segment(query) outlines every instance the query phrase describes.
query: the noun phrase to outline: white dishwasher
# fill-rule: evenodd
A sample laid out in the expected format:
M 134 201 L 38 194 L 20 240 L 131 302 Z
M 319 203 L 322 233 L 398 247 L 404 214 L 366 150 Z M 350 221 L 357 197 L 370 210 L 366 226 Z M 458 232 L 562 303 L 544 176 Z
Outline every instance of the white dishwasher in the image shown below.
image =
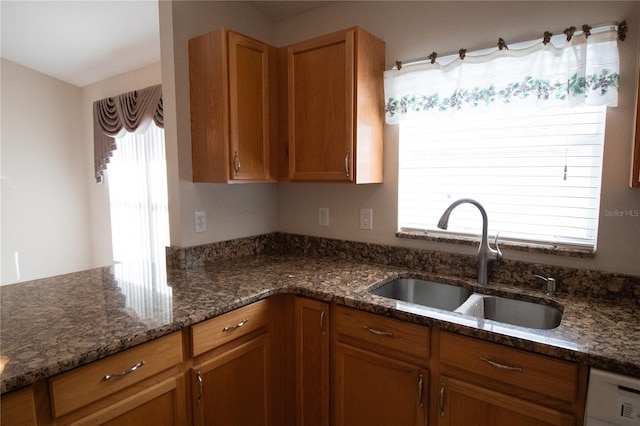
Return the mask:
M 640 426 L 640 379 L 591 368 L 590 372 L 585 413 L 585 426 Z

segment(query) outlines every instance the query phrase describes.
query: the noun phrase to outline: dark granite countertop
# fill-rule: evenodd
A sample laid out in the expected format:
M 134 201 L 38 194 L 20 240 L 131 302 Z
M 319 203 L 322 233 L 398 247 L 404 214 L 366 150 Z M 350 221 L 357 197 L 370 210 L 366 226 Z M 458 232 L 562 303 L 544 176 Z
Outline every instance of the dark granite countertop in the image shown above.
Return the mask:
M 119 265 L 0 287 L 0 355 L 3 366 L 0 392 L 5 393 L 221 314 L 277 293 L 292 293 L 341 304 L 539 353 L 589 364 L 596 367 L 640 378 L 640 309 L 634 304 L 617 304 L 594 299 L 579 299 L 568 296 L 545 297 L 543 293 L 492 285 L 488 292 L 512 292 L 519 298 L 536 298 L 547 304 L 560 304 L 565 308 L 562 323 L 554 330 L 532 330 L 395 301 L 370 294 L 368 290 L 398 277 L 434 278 L 446 282 L 452 278 L 430 276 L 413 270 L 328 257 L 313 257 L 289 255 L 262 255 L 225 260 L 194 270 L 169 270 L 155 275 L 139 265 Z M 458 285 L 473 286 L 472 282 L 454 281 Z

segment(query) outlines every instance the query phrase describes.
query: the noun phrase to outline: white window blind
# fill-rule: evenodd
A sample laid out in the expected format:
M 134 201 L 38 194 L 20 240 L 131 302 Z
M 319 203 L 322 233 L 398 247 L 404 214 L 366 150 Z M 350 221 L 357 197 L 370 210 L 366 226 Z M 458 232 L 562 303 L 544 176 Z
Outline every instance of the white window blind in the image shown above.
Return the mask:
M 491 234 L 499 232 L 502 239 L 557 245 L 584 246 L 595 249 L 598 220 L 602 159 L 606 106 L 581 106 L 572 108 L 501 108 L 499 113 L 484 113 L 474 109 L 404 120 L 400 124 L 399 171 L 399 228 L 404 231 L 421 230 L 443 232 L 436 226 L 441 215 L 448 205 L 460 198 L 472 198 L 482 203 L 488 213 Z M 478 235 L 481 228 L 480 212 L 473 206 L 461 205 L 451 214 L 448 231 L 465 235 Z
M 133 309 L 142 319 L 157 320 L 163 322 L 171 321 L 171 287 L 167 287 L 166 257 L 165 250 L 169 242 L 169 226 L 167 181 L 164 130 L 151 123 L 145 133 L 126 133 L 118 141 L 117 148 L 113 153 L 107 172 L 109 191 L 114 261 L 123 262 L 114 265 L 114 275 L 126 299 L 127 307 Z

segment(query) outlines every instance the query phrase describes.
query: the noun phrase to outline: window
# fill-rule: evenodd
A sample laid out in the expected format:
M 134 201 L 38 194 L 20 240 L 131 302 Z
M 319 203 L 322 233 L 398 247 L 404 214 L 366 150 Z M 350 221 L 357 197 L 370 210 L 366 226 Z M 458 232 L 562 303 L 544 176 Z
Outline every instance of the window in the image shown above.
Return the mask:
M 475 207 L 464 204 L 454 210 L 446 232 L 437 228 L 440 216 L 451 203 L 462 198 L 471 198 L 481 203 L 487 210 L 491 234 L 499 232 L 502 239 L 537 244 L 595 249 L 597 236 L 603 145 L 607 106 L 617 106 L 618 69 L 617 33 L 609 27 L 589 35 L 576 36 L 570 41 L 553 39 L 553 43 L 531 42 L 506 50 L 498 50 L 446 58 L 440 63 L 429 61 L 385 73 L 387 123 L 400 125 L 399 168 L 399 229 L 460 236 L 478 235 L 481 228 L 480 214 Z
M 133 309 L 141 318 L 171 322 L 171 318 L 158 318 L 158 315 L 171 315 L 171 288 L 166 285 L 166 260 L 165 247 L 169 245 L 169 227 L 167 182 L 164 131 L 152 123 L 144 134 L 124 133 L 123 137 L 118 139 L 118 148 L 114 151 L 108 167 L 108 178 L 114 260 L 121 263 L 114 265 L 114 275 L 126 298 L 127 307 Z M 156 309 L 157 304 L 163 305 L 163 309 Z M 148 292 L 149 288 L 153 288 L 155 292 Z M 140 286 L 147 287 L 143 292 Z
M 488 212 L 491 230 L 500 232 L 501 239 L 594 247 L 597 234 L 604 127 L 606 107 L 583 106 L 570 109 L 522 109 L 506 110 L 494 115 L 475 111 L 432 119 L 416 119 L 403 121 L 400 125 L 399 170 L 399 228 L 404 231 L 419 230 L 442 232 L 436 226 L 441 215 L 450 204 L 460 198 L 473 198 L 482 204 Z M 479 211 L 474 206 L 462 205 L 453 212 L 448 231 L 464 235 L 479 234 L 481 224 Z

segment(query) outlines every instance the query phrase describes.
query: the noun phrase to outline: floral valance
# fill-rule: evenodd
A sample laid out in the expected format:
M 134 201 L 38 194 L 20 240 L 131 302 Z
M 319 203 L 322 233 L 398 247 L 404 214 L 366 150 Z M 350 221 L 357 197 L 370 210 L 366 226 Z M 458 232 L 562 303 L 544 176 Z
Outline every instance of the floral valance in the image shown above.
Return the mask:
M 113 151 L 117 149 L 116 138 L 123 136 L 127 132 L 145 132 L 152 121 L 159 127 L 164 128 L 162 94 L 162 85 L 157 85 L 129 92 L 116 96 L 95 101 L 93 105 L 94 131 L 94 150 L 95 176 L 98 183 L 103 182 L 103 175 Z
M 385 72 L 386 122 L 394 125 L 405 118 L 428 114 L 452 113 L 463 108 L 475 108 L 480 109 L 538 105 L 541 109 L 555 106 L 568 107 L 585 104 L 616 106 L 618 98 L 619 64 L 618 45 L 618 32 L 612 28 L 596 33 L 585 33 L 571 37 L 549 38 L 524 48 L 511 48 L 501 39 L 497 50 L 487 53 L 468 54 L 461 49 L 460 55 L 436 61 L 437 54 L 433 53 L 428 60 L 421 63 Z

